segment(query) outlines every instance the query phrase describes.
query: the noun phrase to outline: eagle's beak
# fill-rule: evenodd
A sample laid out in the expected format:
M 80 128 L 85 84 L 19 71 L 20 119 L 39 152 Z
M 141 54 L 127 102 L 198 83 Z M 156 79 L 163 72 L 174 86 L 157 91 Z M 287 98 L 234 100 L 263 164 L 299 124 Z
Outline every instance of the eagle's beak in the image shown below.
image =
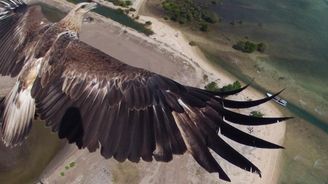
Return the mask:
M 90 11 L 97 8 L 98 4 L 94 2 L 90 3 L 89 3 L 86 8 L 88 12 L 89 11 Z

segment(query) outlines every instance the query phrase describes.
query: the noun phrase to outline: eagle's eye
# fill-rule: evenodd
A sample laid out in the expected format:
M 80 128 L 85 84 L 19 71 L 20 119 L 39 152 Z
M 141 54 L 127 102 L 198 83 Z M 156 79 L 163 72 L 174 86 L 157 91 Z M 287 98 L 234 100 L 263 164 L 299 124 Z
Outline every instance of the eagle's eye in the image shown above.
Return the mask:
M 86 6 L 87 5 L 82 5 L 81 7 L 83 10 Z

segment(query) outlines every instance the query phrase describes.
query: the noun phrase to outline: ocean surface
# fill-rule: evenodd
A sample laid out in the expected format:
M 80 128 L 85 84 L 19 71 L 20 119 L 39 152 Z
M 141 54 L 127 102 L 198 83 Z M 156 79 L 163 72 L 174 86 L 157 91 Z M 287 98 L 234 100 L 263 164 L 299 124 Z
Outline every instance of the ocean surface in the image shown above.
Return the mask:
M 257 43 L 264 42 L 267 47 L 265 54 L 253 54 L 241 61 L 236 62 L 225 56 L 230 54 L 205 43 L 199 44 L 211 61 L 240 78 L 247 79 L 254 79 L 254 86 L 262 92 L 275 91 L 286 88 L 282 95 L 289 103 L 287 109 L 281 107 L 282 111 L 295 117 L 292 121 L 287 122 L 287 128 L 284 155 L 281 177 L 279 182 L 289 184 L 297 183 L 308 184 L 328 184 L 328 0 L 322 0 L 224 0 L 220 5 L 211 7 L 222 18 L 222 22 L 213 27 L 207 36 L 214 40 L 224 40 L 231 45 L 240 40 L 250 40 Z

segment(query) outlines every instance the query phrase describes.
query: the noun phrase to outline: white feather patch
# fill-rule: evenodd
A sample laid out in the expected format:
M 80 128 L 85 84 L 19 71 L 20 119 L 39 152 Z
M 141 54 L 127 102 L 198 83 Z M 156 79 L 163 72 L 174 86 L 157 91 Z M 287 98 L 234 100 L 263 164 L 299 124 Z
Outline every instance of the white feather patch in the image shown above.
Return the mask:
M 19 91 L 19 83 L 18 81 L 12 90 L 5 100 L 5 107 L 3 119 L 2 132 L 2 138 L 6 146 L 14 146 L 21 143 L 25 139 L 31 128 L 31 121 L 35 114 L 35 104 L 34 100 L 31 95 L 31 88 L 29 88 Z
M 180 97 L 178 100 L 178 102 L 184 109 L 189 111 L 192 112 L 192 111 L 188 105 L 186 103 L 185 105 L 185 101 L 184 103 Z

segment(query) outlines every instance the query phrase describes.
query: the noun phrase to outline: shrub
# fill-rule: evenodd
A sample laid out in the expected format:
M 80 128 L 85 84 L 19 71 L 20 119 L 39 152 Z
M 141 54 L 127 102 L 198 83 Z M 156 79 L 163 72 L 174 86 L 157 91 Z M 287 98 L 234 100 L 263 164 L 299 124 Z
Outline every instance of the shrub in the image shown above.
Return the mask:
M 197 45 L 195 41 L 190 41 L 189 44 L 191 46 L 196 46 Z
M 71 168 L 75 166 L 75 162 L 71 162 L 69 165 Z
M 224 92 L 228 91 L 232 91 L 237 90 L 241 88 L 241 85 L 239 81 L 236 81 L 232 84 L 231 84 L 224 86 L 219 90 Z
M 250 115 L 254 117 L 259 117 L 260 118 L 264 116 L 264 114 L 258 111 L 253 111 L 249 113 L 251 114 Z
M 220 91 L 220 90 L 216 82 L 213 81 L 213 82 L 208 83 L 204 88 L 209 91 L 217 92 Z
M 208 11 L 207 11 L 203 13 L 202 18 L 204 20 L 209 23 L 212 23 L 213 24 L 219 21 L 219 18 L 216 13 Z
M 126 6 L 131 6 L 132 4 L 133 3 L 129 0 L 128 0 L 126 1 L 125 2 Z
M 233 48 L 237 50 L 239 50 L 246 53 L 251 53 L 257 50 L 257 46 L 256 44 L 249 41 L 238 41 L 237 44 L 233 45 Z
M 148 26 L 152 25 L 152 22 L 151 21 L 147 21 L 146 20 L 145 25 Z
M 200 31 L 205 32 L 209 31 L 208 30 L 208 25 L 204 23 L 205 24 L 201 24 Z
M 261 53 L 265 52 L 266 48 L 266 45 L 263 43 L 259 43 L 257 46 L 257 51 L 261 52 Z
M 215 12 L 215 11 L 210 10 L 210 6 L 217 3 L 216 2 L 216 1 L 212 4 L 205 3 L 200 1 L 192 0 L 164 0 L 162 3 L 162 7 L 165 11 L 165 15 L 164 19 L 167 20 L 169 19 L 175 22 L 177 22 L 181 24 L 191 23 L 191 24 L 196 26 L 200 24 L 201 25 L 201 29 L 199 30 L 205 31 L 209 30 L 207 24 L 205 27 L 205 23 L 208 23 L 213 24 L 219 21 L 220 20 L 218 16 Z

